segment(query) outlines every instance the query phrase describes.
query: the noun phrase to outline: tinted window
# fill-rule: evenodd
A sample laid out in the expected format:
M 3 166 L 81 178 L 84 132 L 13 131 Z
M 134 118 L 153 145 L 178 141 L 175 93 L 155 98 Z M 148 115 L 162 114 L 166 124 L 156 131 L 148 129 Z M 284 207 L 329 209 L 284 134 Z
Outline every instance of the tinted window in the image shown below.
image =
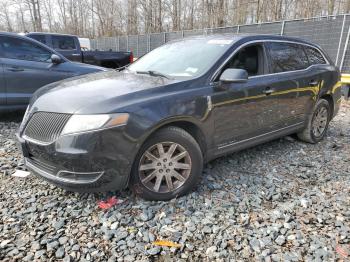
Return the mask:
M 29 35 L 28 37 L 32 38 L 44 44 L 46 44 L 46 36 L 44 35 Z
M 284 43 L 274 42 L 272 43 L 268 43 L 268 48 L 271 60 L 270 62 L 272 71 L 274 73 L 299 70 L 304 69 L 308 67 L 308 62 L 307 57 L 304 51 L 302 46 L 296 44 L 290 43 Z
M 75 50 L 76 48 L 75 44 L 74 39 L 73 37 L 65 36 L 52 36 L 53 47 L 54 49 L 65 50 Z
M 309 60 L 309 62 L 311 65 L 320 64 L 326 64 L 326 62 L 322 54 L 316 49 L 311 47 L 305 46 L 304 48 Z
M 51 62 L 51 52 L 29 41 L 23 39 L 12 37 L 0 37 L 0 44 L 2 48 L 3 53 L 3 57 L 13 59 L 26 60 L 30 61 L 45 62 Z
M 263 50 L 261 46 L 259 45 L 253 45 L 251 46 L 245 47 L 239 50 L 237 54 L 235 54 L 225 67 L 223 71 L 228 68 L 239 69 L 243 69 L 247 71 L 248 72 L 248 76 L 253 76 L 258 75 L 263 73 Z

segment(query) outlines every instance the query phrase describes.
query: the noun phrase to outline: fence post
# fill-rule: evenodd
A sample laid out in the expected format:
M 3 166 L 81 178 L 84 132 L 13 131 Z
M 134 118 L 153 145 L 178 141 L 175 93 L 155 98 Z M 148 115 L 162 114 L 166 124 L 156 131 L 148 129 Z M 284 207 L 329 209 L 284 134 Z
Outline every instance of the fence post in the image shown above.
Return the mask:
M 344 28 L 345 27 L 346 15 L 344 14 L 342 26 L 341 31 L 339 42 L 338 47 L 336 58 L 335 64 L 338 65 L 338 60 L 340 52 L 341 44 L 343 36 Z
M 282 26 L 281 30 L 280 35 L 283 35 L 284 34 L 285 20 L 282 22 Z
M 126 39 L 126 51 L 129 51 L 129 37 L 127 34 Z
M 184 38 L 184 30 L 182 30 L 182 38 Z
M 236 31 L 237 35 L 240 31 L 240 25 L 237 25 L 237 33 Z
M 350 24 L 348 30 L 346 38 L 346 40 L 344 48 L 344 50 L 340 66 L 340 71 L 342 71 L 343 64 L 345 59 L 346 53 L 348 47 L 350 32 Z
M 137 35 L 136 44 L 136 52 L 134 52 L 134 56 L 139 57 L 139 35 Z
M 166 34 L 167 33 L 163 32 L 163 44 L 167 43 L 166 42 Z
M 149 32 L 147 39 L 147 51 L 150 52 L 150 47 L 151 49 L 150 45 L 151 47 L 151 35 Z
M 120 51 L 120 36 L 118 36 L 118 51 Z

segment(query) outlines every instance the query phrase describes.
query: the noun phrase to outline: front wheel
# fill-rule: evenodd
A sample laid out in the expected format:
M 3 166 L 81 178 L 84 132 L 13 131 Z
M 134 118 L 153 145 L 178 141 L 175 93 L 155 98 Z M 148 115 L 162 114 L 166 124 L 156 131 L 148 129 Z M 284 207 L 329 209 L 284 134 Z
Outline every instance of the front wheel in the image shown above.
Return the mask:
M 132 169 L 130 185 L 135 193 L 145 199 L 150 200 L 168 200 L 185 194 L 192 190 L 197 183 L 201 175 L 203 166 L 203 159 L 201 150 L 195 139 L 183 129 L 175 127 L 166 127 L 157 132 L 144 143 L 139 152 Z
M 328 129 L 329 121 L 330 123 L 331 115 L 330 106 L 328 101 L 324 99 L 320 99 L 317 103 L 314 109 L 313 113 L 311 117 L 307 122 L 307 126 L 304 130 L 297 134 L 300 140 L 314 144 L 317 143 L 323 139 Z

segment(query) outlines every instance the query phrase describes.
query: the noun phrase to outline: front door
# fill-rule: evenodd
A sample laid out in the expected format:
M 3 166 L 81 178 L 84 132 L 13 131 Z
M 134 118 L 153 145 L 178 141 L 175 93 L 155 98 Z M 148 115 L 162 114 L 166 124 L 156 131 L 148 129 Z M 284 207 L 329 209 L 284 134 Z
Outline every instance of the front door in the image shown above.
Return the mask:
M 6 103 L 6 86 L 4 76 L 4 71 L 1 57 L 0 60 L 0 107 L 5 105 Z M 1 53 L 1 49 L 0 51 Z
M 66 73 L 58 72 L 54 69 L 58 66 L 51 64 L 51 51 L 29 40 L 24 39 L 20 37 L 2 36 L 0 39 L 0 43 L 2 50 L 1 60 L 3 65 L 4 75 L 4 80 L 6 84 L 7 101 L 7 105 L 24 105 L 29 103 L 29 100 L 34 92 L 41 87 L 47 84 L 57 81 L 66 77 Z
M 237 68 L 247 70 L 249 77 L 248 81 L 243 83 L 220 83 L 220 81 L 215 82 L 214 91 L 212 97 L 215 132 L 214 141 L 218 148 L 225 147 L 246 139 L 268 131 L 269 123 L 271 123 L 271 119 L 265 119 L 265 112 L 270 111 L 270 104 L 266 102 L 266 91 L 268 87 L 264 82 L 254 77 L 266 74 L 267 70 L 266 56 L 263 44 L 260 43 L 247 46 L 238 51 L 223 68 L 221 72 L 229 68 Z

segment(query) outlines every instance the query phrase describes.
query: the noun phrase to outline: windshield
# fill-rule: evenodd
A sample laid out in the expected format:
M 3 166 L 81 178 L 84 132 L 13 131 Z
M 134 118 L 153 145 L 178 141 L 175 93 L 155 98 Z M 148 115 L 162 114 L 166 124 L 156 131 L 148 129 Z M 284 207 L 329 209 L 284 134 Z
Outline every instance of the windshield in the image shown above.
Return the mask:
M 199 76 L 208 70 L 232 44 L 233 40 L 221 39 L 222 40 L 214 39 L 186 39 L 181 41 L 166 44 L 150 52 L 129 66 L 128 69 L 135 72 L 147 72 L 152 71 L 157 73 L 175 78 L 179 77 L 188 78 Z

